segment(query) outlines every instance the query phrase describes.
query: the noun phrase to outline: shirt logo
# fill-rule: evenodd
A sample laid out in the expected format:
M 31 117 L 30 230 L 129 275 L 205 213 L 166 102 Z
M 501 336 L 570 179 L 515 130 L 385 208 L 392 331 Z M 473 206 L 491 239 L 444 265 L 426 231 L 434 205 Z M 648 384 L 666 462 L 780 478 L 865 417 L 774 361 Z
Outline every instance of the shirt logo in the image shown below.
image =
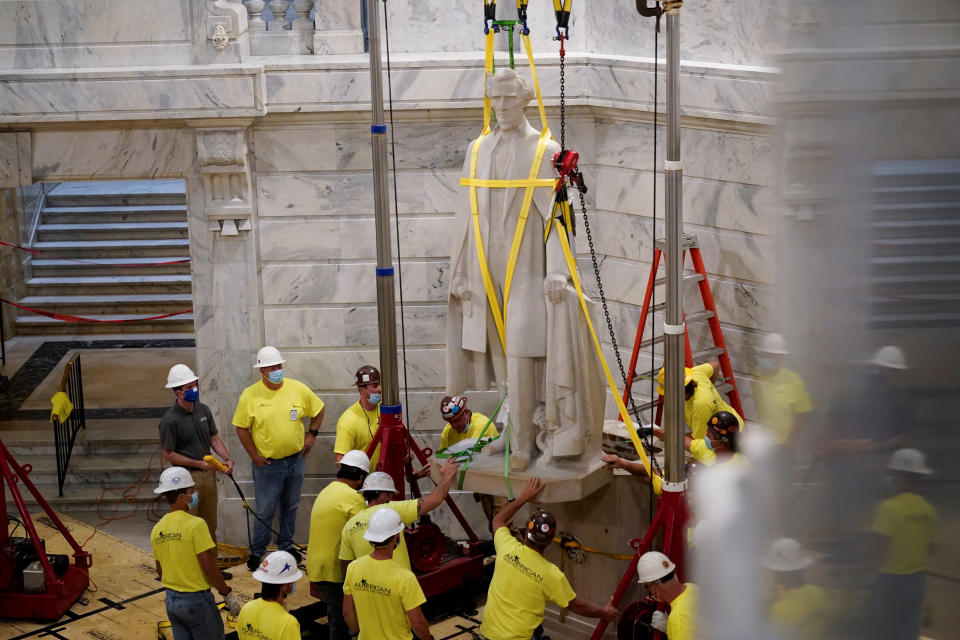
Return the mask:
M 518 554 L 506 554 L 503 559 L 508 565 L 516 569 L 528 577 L 539 582 L 543 582 L 543 576 L 524 564 L 520 559 Z
M 353 585 L 354 589 L 360 591 L 377 595 L 390 596 L 391 594 L 391 588 L 368 582 L 366 578 L 363 578 L 359 581 L 355 581 Z
M 207 417 L 206 416 L 199 418 L 199 421 L 207 421 Z
M 352 535 L 361 531 L 365 531 L 368 526 L 368 522 L 359 520 L 352 525 L 348 533 Z
M 182 540 L 182 533 L 178 532 L 170 533 L 165 533 L 161 531 L 156 536 L 153 541 L 158 544 L 168 542 L 178 542 Z
M 269 636 L 253 626 L 252 624 L 248 622 L 243 629 L 245 635 L 254 637 L 260 640 L 271 640 L 270 636 Z

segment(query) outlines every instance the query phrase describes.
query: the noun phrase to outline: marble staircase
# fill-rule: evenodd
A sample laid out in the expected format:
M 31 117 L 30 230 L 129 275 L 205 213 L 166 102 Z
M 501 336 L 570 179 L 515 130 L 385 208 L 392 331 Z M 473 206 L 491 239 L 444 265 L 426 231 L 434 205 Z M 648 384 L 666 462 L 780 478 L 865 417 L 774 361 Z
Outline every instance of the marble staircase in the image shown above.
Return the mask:
M 50 191 L 43 208 L 32 247 L 45 253 L 34 257 L 21 304 L 58 313 L 107 320 L 131 319 L 180 311 L 192 307 L 190 263 L 154 264 L 189 259 L 189 246 L 184 184 L 182 180 L 61 183 Z M 48 334 L 193 332 L 193 313 L 145 322 L 97 324 L 70 323 L 22 311 L 16 319 L 17 332 L 26 335 Z
M 93 518 L 99 509 L 102 515 L 129 513 L 135 509 L 144 514 L 156 497 L 152 492 L 159 478 L 162 460 L 157 441 L 157 418 L 131 420 L 105 419 L 88 420 L 86 429 L 79 433 L 72 455 L 64 485 L 63 496 L 58 495 L 57 477 L 52 428 L 48 421 L 26 421 L 3 431 L 3 441 L 20 465 L 31 465 L 30 479 L 55 510 L 82 518 Z M 36 512 L 38 504 L 21 484 L 25 500 L 31 512 Z

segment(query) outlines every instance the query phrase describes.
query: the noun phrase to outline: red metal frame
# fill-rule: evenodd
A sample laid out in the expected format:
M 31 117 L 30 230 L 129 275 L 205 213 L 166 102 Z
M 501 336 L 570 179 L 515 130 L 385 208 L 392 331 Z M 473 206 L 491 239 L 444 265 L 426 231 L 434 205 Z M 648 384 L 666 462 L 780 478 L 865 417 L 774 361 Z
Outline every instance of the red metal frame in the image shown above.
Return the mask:
M 405 491 L 405 480 L 410 482 L 412 495 L 419 497 L 420 491 L 413 471 L 412 460 L 414 456 L 424 467 L 428 462 L 431 449 L 422 450 L 413 439 L 403 422 L 399 406 L 394 411 L 385 411 L 385 407 L 381 406 L 379 427 L 366 451 L 369 457 L 380 445 L 380 454 L 376 470 L 385 472 L 392 476 L 397 492 L 403 495 Z M 461 584 L 468 579 L 483 576 L 484 544 L 472 529 L 450 495 L 446 495 L 445 502 L 467 535 L 469 549 L 465 551 L 463 556 L 448 559 L 429 571 L 417 572 L 418 579 L 426 597 L 443 593 Z M 416 530 L 411 535 L 416 535 Z
M 642 539 L 632 539 L 630 543 L 635 552 L 613 595 L 612 605 L 619 608 L 624 597 L 636 580 L 636 568 L 639 558 L 649 550 L 656 535 L 663 530 L 663 551 L 676 565 L 676 572 L 680 580 L 684 580 L 686 565 L 686 543 L 685 536 L 686 524 L 689 516 L 685 492 L 676 492 L 664 491 L 659 500 L 657 509 L 649 527 Z M 590 639 L 599 640 L 604 634 L 609 623 L 601 619 Z
M 21 521 L 32 543 L 35 552 L 44 570 L 46 588 L 43 593 L 26 593 L 16 590 L 16 579 L 0 590 L 0 617 L 19 618 L 58 619 L 89 586 L 88 568 L 92 565 L 92 556 L 80 547 L 69 531 L 28 477 L 32 467 L 28 465 L 20 466 L 0 439 L 0 492 L 2 496 L 0 511 L 4 524 L 0 529 L 0 553 L 5 553 L 9 539 L 7 520 L 6 488 L 9 488 L 10 495 L 21 517 Z M 16 484 L 18 480 L 24 484 L 73 550 L 74 563 L 60 579 L 56 577 L 47 556 L 19 489 Z

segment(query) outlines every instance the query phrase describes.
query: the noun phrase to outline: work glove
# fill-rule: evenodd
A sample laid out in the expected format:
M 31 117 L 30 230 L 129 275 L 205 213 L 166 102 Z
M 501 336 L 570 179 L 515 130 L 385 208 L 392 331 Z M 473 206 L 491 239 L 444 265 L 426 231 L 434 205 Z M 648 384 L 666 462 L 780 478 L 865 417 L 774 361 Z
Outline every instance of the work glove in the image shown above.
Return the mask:
M 653 434 L 653 426 L 641 426 L 637 429 L 639 437 L 644 438 L 650 438 Z
M 663 633 L 666 633 L 667 627 L 667 615 L 661 611 L 655 611 L 652 615 L 650 626 L 655 629 Z
M 233 617 L 237 617 L 239 614 L 242 607 L 241 603 L 237 599 L 233 591 L 231 590 L 224 595 L 224 602 L 228 610 Z

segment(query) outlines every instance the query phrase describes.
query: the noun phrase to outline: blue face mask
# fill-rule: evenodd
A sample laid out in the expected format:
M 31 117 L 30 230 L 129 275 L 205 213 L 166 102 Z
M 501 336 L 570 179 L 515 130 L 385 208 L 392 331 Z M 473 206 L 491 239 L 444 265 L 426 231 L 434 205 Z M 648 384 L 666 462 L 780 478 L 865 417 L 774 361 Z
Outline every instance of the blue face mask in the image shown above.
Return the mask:
M 757 365 L 760 370 L 767 372 L 776 372 L 776 361 L 774 358 L 767 356 L 759 356 L 757 360 Z
M 380 403 L 382 398 L 382 394 L 378 393 L 372 393 L 369 397 L 369 402 L 372 404 L 378 404 Z
M 712 443 L 709 437 L 703 439 L 708 450 L 713 451 Z
M 291 588 L 289 592 L 288 591 L 288 595 L 291 595 L 296 592 L 297 583 L 295 582 L 293 583 L 291 583 Z
M 284 378 L 284 374 L 282 369 L 276 370 L 268 372 L 268 378 L 270 382 L 274 384 L 278 384 L 282 382 Z
M 193 509 L 197 507 L 199 500 L 199 493 L 197 492 L 198 493 L 194 493 L 192 498 L 189 504 L 188 505 L 188 509 Z
M 183 397 L 185 401 L 193 403 L 198 401 L 199 397 L 199 390 L 197 386 L 184 391 Z

